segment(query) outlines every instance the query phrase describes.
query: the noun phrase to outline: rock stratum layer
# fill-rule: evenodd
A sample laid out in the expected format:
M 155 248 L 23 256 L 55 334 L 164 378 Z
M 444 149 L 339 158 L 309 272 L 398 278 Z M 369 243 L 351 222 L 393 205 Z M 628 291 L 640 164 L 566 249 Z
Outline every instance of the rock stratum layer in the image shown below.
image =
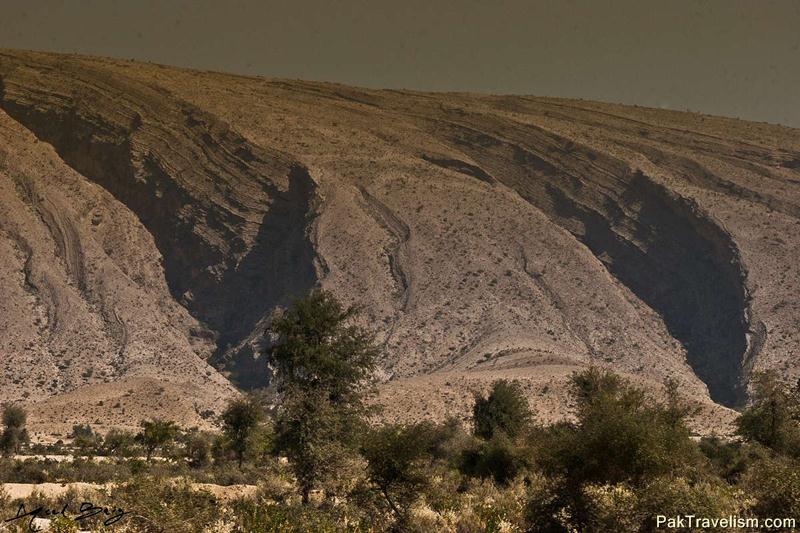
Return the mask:
M 85 57 L 2 51 L 0 63 L 0 401 L 26 401 L 39 433 L 55 433 L 83 421 L 102 428 L 135 425 L 142 416 L 161 416 L 204 427 L 237 390 L 265 386 L 271 380 L 261 335 L 272 311 L 318 285 L 363 308 L 362 320 L 376 330 L 383 349 L 376 398 L 389 418 L 404 420 L 465 414 L 473 393 L 499 378 L 520 379 L 542 419 L 557 419 L 569 413 L 564 384 L 573 371 L 592 365 L 607 366 L 658 392 L 667 378 L 677 381 L 683 394 L 703 406 L 697 427 L 707 431 L 723 428 L 746 398 L 751 372 L 776 368 L 792 380 L 800 377 L 798 310 L 800 210 L 800 130 L 688 113 L 548 98 L 367 90 L 331 84 L 252 78 Z

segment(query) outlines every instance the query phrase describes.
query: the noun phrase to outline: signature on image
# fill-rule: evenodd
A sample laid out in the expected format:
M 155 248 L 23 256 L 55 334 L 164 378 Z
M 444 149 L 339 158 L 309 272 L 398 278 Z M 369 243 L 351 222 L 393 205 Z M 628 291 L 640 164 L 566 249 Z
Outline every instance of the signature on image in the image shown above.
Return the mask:
M 41 506 L 28 510 L 23 502 L 21 503 L 15 516 L 4 520 L 5 524 L 27 519 L 30 531 L 41 531 L 41 529 L 36 523 L 36 519 L 52 519 L 58 517 L 63 517 L 74 522 L 79 523 L 95 517 L 103 520 L 102 524 L 105 526 L 113 525 L 123 519 L 129 512 L 117 507 L 108 507 L 95 505 L 91 502 L 82 502 L 78 508 L 77 513 L 70 510 L 71 502 L 67 502 L 62 508 L 49 508 Z

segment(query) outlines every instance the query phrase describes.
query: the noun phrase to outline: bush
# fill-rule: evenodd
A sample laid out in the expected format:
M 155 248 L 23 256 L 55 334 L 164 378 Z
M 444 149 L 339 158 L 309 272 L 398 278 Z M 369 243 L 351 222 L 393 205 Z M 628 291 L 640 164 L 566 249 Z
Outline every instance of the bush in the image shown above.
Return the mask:
M 103 445 L 103 450 L 105 454 L 120 457 L 131 457 L 136 454 L 135 441 L 135 437 L 131 432 L 111 429 L 106 435 Z
M 774 456 L 763 458 L 754 463 L 742 480 L 741 486 L 754 500 L 753 510 L 756 515 L 764 518 L 773 517 L 800 517 L 800 461 L 787 457 Z
M 97 454 L 102 451 L 103 441 L 102 436 L 94 431 L 89 424 L 81 425 L 74 425 L 70 436 L 73 440 L 73 444 L 80 455 L 87 456 L 92 456 Z
M 136 440 L 144 447 L 147 460 L 150 461 L 156 450 L 160 449 L 162 450 L 174 441 L 178 434 L 178 428 L 175 422 L 156 419 L 152 420 L 144 420 L 140 422 L 141 429 L 140 433 L 135 436 Z
M 767 452 L 762 446 L 727 440 L 716 437 L 708 437 L 700 440 L 699 447 L 712 466 L 713 473 L 729 483 L 733 484 L 737 483 L 743 474 L 751 467 L 753 463 L 764 457 Z
M 197 469 L 206 467 L 211 464 L 212 456 L 212 452 L 213 436 L 207 433 L 198 431 L 192 431 L 183 435 L 182 439 L 184 446 L 184 454 L 190 467 Z
M 491 479 L 499 485 L 507 485 L 519 474 L 526 465 L 526 462 L 519 450 L 509 438 L 503 432 L 497 432 L 488 442 L 478 441 L 471 447 L 462 452 L 461 471 L 466 475 L 483 479 Z
M 695 468 L 702 463 L 702 456 L 697 445 L 690 438 L 690 433 L 679 411 L 648 398 L 645 393 L 615 375 L 595 369 L 590 369 L 573 377 L 573 396 L 577 401 L 577 424 L 557 424 L 538 434 L 539 462 L 552 476 L 563 476 L 574 488 L 586 483 L 600 484 L 639 483 L 660 475 L 675 474 Z
M 22 446 L 28 443 L 30 439 L 26 428 L 27 414 L 25 410 L 20 406 L 9 404 L 3 407 L 2 414 L 2 423 L 4 427 L 2 434 L 0 434 L 0 450 L 5 455 L 12 455 L 20 452 Z
M 550 478 L 560 485 L 545 500 L 544 505 L 534 503 L 529 514 L 543 520 L 549 520 L 553 527 L 572 527 L 583 529 L 590 527 L 594 511 L 610 520 L 612 512 L 603 506 L 627 505 L 632 502 L 621 497 L 624 486 L 637 491 L 655 479 L 668 475 L 676 476 L 707 470 L 707 464 L 698 447 L 692 440 L 683 419 L 687 411 L 673 395 L 666 405 L 649 399 L 644 392 L 614 374 L 594 368 L 574 375 L 572 392 L 577 404 L 577 423 L 560 423 L 534 433 L 532 439 L 537 463 Z M 606 499 L 599 499 L 602 490 L 607 490 Z
M 628 484 L 604 485 L 595 485 L 591 484 L 583 487 L 583 497 L 586 507 L 586 513 L 589 517 L 590 531 L 635 531 L 640 530 L 642 524 L 647 518 L 639 507 L 639 500 L 635 491 Z
M 253 396 L 246 396 L 230 402 L 221 417 L 222 429 L 229 445 L 236 456 L 239 468 L 241 468 L 247 451 L 252 443 L 251 437 L 263 418 L 263 409 Z
M 570 532 L 575 531 L 573 513 L 570 506 L 571 500 L 563 489 L 564 485 L 563 480 L 551 478 L 543 475 L 532 475 L 530 481 L 530 487 L 528 493 L 528 501 L 525 507 L 525 515 L 526 531 L 530 533 L 543 533 Z
M 774 372 L 756 374 L 753 380 L 753 392 L 751 405 L 746 408 L 736 421 L 737 433 L 749 441 L 759 443 L 781 453 L 793 455 L 800 458 L 800 392 L 797 388 L 791 391 L 780 381 Z
M 343 506 L 331 507 L 318 507 L 296 504 L 278 505 L 257 500 L 238 500 L 231 503 L 232 512 L 237 525 L 236 532 L 247 533 L 326 533 L 362 532 L 374 531 L 369 527 L 351 519 L 347 508 Z
M 367 462 L 367 475 L 369 480 L 380 493 L 400 524 L 408 520 L 412 505 L 417 501 L 428 482 L 425 460 L 431 443 L 428 424 L 408 426 L 383 426 L 369 433 L 362 448 L 362 453 Z
M 655 516 L 662 515 L 670 517 L 692 515 L 710 518 L 736 516 L 743 516 L 747 510 L 748 502 L 742 491 L 725 483 L 719 479 L 709 478 L 694 480 L 684 477 L 672 477 L 666 476 L 649 481 L 640 491 L 640 514 L 644 519 L 643 530 L 655 530 Z M 686 529 L 683 531 L 698 531 L 698 529 Z
M 498 432 L 502 432 L 512 439 L 518 437 L 524 432 L 531 420 L 532 414 L 527 399 L 518 383 L 503 380 L 495 381 L 488 396 L 476 396 L 473 412 L 474 430 L 475 435 L 484 439 L 490 439 Z
M 136 476 L 129 482 L 115 487 L 110 490 L 105 504 L 115 506 L 127 510 L 134 510 L 133 514 L 124 519 L 127 526 L 138 532 L 149 533 L 168 531 L 176 533 L 194 533 L 200 531 L 210 531 L 213 525 L 217 523 L 222 513 L 220 504 L 209 492 L 193 490 L 187 481 L 176 481 L 146 476 Z

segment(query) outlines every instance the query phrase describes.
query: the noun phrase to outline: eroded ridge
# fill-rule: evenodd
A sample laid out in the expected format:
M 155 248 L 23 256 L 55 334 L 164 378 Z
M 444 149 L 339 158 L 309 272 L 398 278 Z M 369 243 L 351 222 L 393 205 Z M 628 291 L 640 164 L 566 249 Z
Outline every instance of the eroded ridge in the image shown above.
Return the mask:
M 745 285 L 746 272 L 735 244 L 728 233 L 690 201 L 671 192 L 642 173 L 631 171 L 625 164 L 606 155 L 540 130 L 518 131 L 510 138 L 472 128 L 451 126 L 452 138 L 456 145 L 500 181 L 538 208 L 584 243 L 612 274 L 661 315 L 669 331 L 685 347 L 689 364 L 708 387 L 712 399 L 727 406 L 740 406 L 745 400 L 745 359 L 753 356 L 748 351 L 748 297 Z
M 255 328 L 273 309 L 315 285 L 314 252 L 306 231 L 316 186 L 304 167 L 282 154 L 253 145 L 212 115 L 149 85 L 66 60 L 57 64 L 44 60 L 23 68 L 5 63 L 1 72 L 0 107 L 43 141 L 50 143 L 67 165 L 104 188 L 134 212 L 151 234 L 164 260 L 165 276 L 172 295 L 211 330 L 200 335 L 215 335 L 218 348 L 213 360 L 227 368 L 242 386 L 264 384 L 266 366 L 249 364 L 254 355 L 250 343 L 259 340 Z M 49 217 L 50 226 L 63 244 L 62 254 L 79 284 L 82 277 L 71 258 L 80 250 L 58 217 Z

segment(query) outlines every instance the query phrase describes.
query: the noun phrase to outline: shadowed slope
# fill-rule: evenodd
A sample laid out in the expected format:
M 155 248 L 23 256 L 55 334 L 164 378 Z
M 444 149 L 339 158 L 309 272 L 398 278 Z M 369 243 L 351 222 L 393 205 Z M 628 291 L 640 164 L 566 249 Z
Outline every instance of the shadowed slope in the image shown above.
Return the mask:
M 265 365 L 247 365 L 253 351 L 245 343 L 260 338 L 255 326 L 279 304 L 285 304 L 315 284 L 314 253 L 306 236 L 306 223 L 315 187 L 307 171 L 282 154 L 251 145 L 211 115 L 144 84 L 75 63 L 60 62 L 57 66 L 45 60 L 25 69 L 10 69 L 0 97 L 0 107 L 42 139 L 53 145 L 63 160 L 78 172 L 105 188 L 136 214 L 152 235 L 164 259 L 165 276 L 173 296 L 217 336 L 216 362 L 226 367 L 243 386 L 263 385 L 268 381 Z

